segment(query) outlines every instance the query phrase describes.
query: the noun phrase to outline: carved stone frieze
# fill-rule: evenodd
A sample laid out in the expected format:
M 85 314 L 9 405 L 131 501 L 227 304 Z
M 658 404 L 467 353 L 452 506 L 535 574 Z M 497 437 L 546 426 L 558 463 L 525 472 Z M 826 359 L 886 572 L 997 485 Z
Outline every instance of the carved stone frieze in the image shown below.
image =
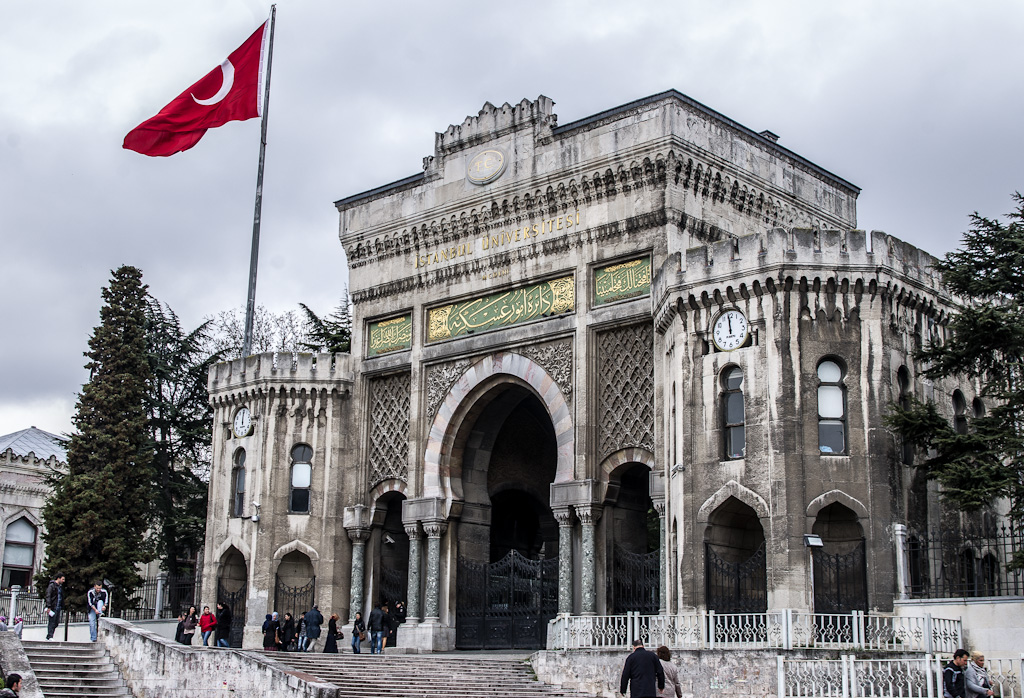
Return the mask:
M 432 420 L 438 409 L 453 385 L 466 371 L 472 364 L 471 360 L 467 359 L 428 367 L 426 380 L 427 386 L 427 413 Z
M 567 402 L 571 403 L 572 399 L 573 375 L 573 349 L 571 340 L 566 339 L 545 344 L 526 346 L 516 350 L 519 353 L 535 362 L 546 371 L 560 388 Z

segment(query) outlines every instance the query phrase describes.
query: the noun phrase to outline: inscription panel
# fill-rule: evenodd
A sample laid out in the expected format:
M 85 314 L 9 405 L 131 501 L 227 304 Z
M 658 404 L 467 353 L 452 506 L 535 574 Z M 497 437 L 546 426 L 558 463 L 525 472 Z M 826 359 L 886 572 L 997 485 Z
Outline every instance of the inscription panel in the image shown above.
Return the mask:
M 595 270 L 595 305 L 599 305 L 650 294 L 651 280 L 651 261 L 649 256 L 629 261 L 612 265 Z
M 411 313 L 399 317 L 370 323 L 368 327 L 369 342 L 367 346 L 366 357 L 370 358 L 384 354 L 411 348 L 412 340 L 412 322 Z

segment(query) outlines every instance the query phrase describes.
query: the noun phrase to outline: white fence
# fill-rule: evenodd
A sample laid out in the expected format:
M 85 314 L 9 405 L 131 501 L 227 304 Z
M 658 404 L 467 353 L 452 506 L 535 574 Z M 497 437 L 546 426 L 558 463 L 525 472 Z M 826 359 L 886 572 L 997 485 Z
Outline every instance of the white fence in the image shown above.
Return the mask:
M 816 614 L 786 609 L 766 613 L 720 614 L 711 611 L 664 615 L 563 616 L 554 619 L 549 626 L 549 648 L 554 649 L 628 649 L 634 639 L 640 638 L 648 646 L 664 645 L 677 650 L 726 648 L 749 649 L 857 649 L 907 653 L 951 653 L 961 646 L 962 627 L 960 620 L 940 619 L 927 615 L 913 617 L 869 614 L 858 611 L 848 614 Z
M 943 661 L 927 653 L 923 658 L 881 659 L 857 659 L 852 656 L 843 656 L 837 660 L 807 660 L 778 657 L 778 698 L 941 698 Z M 1001 659 L 986 661 L 988 675 L 996 698 L 1022 698 L 1024 691 L 1021 681 L 1024 658 L 1023 654 L 1019 660 Z

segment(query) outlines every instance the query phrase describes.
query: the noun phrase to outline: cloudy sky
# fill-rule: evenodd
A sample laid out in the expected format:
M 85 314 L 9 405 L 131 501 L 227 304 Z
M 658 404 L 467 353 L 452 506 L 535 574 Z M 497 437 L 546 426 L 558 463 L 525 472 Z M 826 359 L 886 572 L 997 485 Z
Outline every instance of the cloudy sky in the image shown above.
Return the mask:
M 886 231 L 939 255 L 955 248 L 973 210 L 995 217 L 1011 210 L 1011 193 L 1023 187 L 1024 142 L 1021 137 L 1024 3 L 866 0 L 842 3 L 807 0 L 456 2 L 343 3 L 326 0 L 280 0 L 275 40 L 257 301 L 277 312 L 305 302 L 323 315 L 337 304 L 348 276 L 332 201 L 419 172 L 436 133 L 492 104 L 549 96 L 563 124 L 673 87 L 757 131 L 770 128 L 792 150 L 861 187 L 858 227 Z M 154 296 L 171 305 L 190 329 L 206 316 L 245 305 L 260 121 L 237 122 L 209 132 L 195 149 L 166 158 L 149 158 L 120 148 L 125 134 L 222 61 L 269 15 L 269 4 L 248 0 L 62 0 L 39 0 L 8 9 L 0 31 L 0 248 L 2 256 L 0 435 L 35 425 L 50 432 L 69 433 L 89 335 L 98 320 L 101 288 L 118 265 L 138 265 Z

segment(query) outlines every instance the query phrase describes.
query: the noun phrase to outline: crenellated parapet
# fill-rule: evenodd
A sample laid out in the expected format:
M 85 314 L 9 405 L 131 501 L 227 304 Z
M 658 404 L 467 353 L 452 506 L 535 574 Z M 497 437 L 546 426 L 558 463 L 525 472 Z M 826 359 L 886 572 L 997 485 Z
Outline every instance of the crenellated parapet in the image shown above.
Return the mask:
M 321 354 L 268 352 L 214 365 L 210 370 L 208 378 L 208 387 L 211 403 L 216 406 L 231 404 L 272 392 L 278 393 L 292 391 L 304 392 L 337 391 L 344 393 L 350 392 L 354 379 L 354 363 L 350 354 Z
M 435 157 L 425 159 L 425 169 L 429 169 L 444 156 L 500 137 L 508 133 L 525 128 L 535 128 L 539 134 L 549 133 L 556 124 L 557 118 L 552 112 L 554 101 L 542 95 L 533 101 L 525 99 L 513 106 L 506 102 L 500 107 L 496 107 L 489 102 L 484 104 L 477 116 L 468 116 L 461 124 L 451 125 L 443 132 L 435 133 Z
M 713 310 L 754 297 L 793 291 L 802 295 L 798 312 L 812 318 L 848 320 L 858 312 L 862 296 L 882 296 L 890 305 L 890 325 L 896 328 L 921 315 L 930 318 L 932 327 L 944 325 L 956 302 L 944 288 L 932 255 L 881 231 L 793 229 L 773 228 L 763 233 L 720 239 L 669 256 L 653 278 L 652 287 L 656 328 L 664 334 L 675 315 L 685 308 Z
M 6 468 L 14 468 L 36 473 L 40 472 L 61 471 L 66 470 L 66 463 L 59 460 L 56 456 L 52 455 L 44 459 L 36 456 L 34 452 L 30 451 L 26 454 L 18 454 L 13 449 L 9 448 L 0 453 L 0 465 Z

